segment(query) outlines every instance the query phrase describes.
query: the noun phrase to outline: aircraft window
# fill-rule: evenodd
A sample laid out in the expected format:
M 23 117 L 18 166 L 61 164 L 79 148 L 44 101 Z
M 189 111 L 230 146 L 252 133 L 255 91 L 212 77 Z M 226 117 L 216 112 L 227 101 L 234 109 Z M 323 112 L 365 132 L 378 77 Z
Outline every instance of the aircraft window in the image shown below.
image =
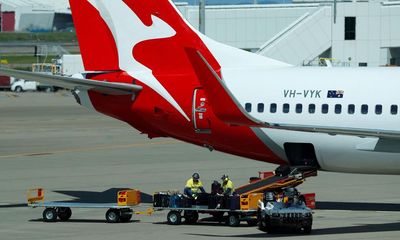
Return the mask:
M 284 105 L 283 103 L 283 113 L 289 113 L 290 108 L 289 104 L 285 103 Z
M 382 105 L 376 105 L 375 108 L 375 113 L 379 115 L 382 114 Z
M 336 104 L 335 107 L 335 113 L 337 114 L 341 114 L 342 110 L 342 105 L 340 104 Z
M 302 113 L 302 104 L 297 104 L 296 107 L 296 113 Z
M 315 113 L 315 104 L 309 104 L 309 113 L 311 113 L 311 114 Z
M 323 104 L 322 107 L 322 112 L 323 114 L 327 114 L 329 110 L 329 105 L 327 104 Z
M 245 109 L 247 112 L 251 112 L 252 108 L 252 104 L 250 103 L 246 103 L 245 105 Z
M 361 113 L 363 114 L 367 114 L 368 112 L 368 105 L 364 104 L 361 106 Z
M 277 109 L 277 104 L 275 103 L 271 103 L 270 106 L 270 112 L 272 113 L 276 113 Z
M 391 114 L 394 115 L 398 114 L 398 106 L 396 105 L 391 105 Z
M 264 104 L 263 103 L 259 103 L 257 107 L 258 112 L 260 113 L 264 112 Z
M 350 114 L 354 114 L 355 112 L 355 105 L 354 104 L 350 104 L 349 106 L 348 104 L 348 113 Z

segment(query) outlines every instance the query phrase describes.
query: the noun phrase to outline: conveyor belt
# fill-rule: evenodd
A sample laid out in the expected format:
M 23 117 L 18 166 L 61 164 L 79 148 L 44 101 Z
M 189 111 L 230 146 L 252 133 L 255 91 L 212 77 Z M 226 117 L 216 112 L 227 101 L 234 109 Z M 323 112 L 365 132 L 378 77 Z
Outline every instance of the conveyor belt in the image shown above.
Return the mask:
M 318 171 L 314 170 L 316 171 L 307 171 L 302 173 L 300 178 L 298 175 L 294 176 L 293 175 L 283 176 L 272 176 L 240 187 L 235 190 L 236 193 L 240 195 L 244 194 L 248 194 L 258 192 L 263 192 L 267 190 L 274 190 L 279 188 L 290 187 L 295 187 L 304 182 L 307 177 L 316 176 Z

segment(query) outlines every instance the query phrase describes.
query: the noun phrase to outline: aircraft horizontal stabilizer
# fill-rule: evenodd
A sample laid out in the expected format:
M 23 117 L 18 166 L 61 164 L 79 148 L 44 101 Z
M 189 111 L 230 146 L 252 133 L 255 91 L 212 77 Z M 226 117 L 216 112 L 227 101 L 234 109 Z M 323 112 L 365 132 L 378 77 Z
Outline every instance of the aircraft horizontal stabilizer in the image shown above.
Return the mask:
M 102 93 L 113 95 L 127 95 L 136 93 L 142 90 L 142 87 L 138 85 L 122 83 L 110 82 L 95 80 L 61 76 L 51 75 L 44 74 L 24 71 L 15 70 L 4 68 L 0 68 L 0 75 L 18 78 L 18 79 L 22 79 L 36 81 L 41 83 L 73 90 L 74 89 L 87 90 L 91 90 L 96 91 Z

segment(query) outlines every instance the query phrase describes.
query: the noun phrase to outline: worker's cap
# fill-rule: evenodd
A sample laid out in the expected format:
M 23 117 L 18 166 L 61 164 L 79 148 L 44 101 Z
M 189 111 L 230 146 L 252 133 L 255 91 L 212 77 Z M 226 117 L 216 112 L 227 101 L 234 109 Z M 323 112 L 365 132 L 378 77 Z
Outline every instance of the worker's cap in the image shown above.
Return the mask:
M 194 180 L 198 180 L 200 177 L 198 173 L 194 173 L 192 176 L 192 177 Z
M 221 177 L 221 180 L 224 180 L 229 179 L 229 176 L 225 174 Z

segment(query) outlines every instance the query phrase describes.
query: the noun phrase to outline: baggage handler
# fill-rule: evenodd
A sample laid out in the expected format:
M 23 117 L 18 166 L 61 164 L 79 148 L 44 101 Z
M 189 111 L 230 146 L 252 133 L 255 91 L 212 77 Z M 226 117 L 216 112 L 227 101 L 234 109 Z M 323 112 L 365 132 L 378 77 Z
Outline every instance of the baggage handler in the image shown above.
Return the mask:
M 202 193 L 206 193 L 205 192 L 202 182 L 199 179 L 200 177 L 198 173 L 194 173 L 191 178 L 187 180 L 184 190 L 184 194 L 194 199 L 197 199 L 198 194 Z
M 226 196 L 228 196 L 233 195 L 235 188 L 234 190 L 234 185 L 232 181 L 230 180 L 229 176 L 224 174 L 221 178 L 222 182 L 223 195 Z

